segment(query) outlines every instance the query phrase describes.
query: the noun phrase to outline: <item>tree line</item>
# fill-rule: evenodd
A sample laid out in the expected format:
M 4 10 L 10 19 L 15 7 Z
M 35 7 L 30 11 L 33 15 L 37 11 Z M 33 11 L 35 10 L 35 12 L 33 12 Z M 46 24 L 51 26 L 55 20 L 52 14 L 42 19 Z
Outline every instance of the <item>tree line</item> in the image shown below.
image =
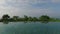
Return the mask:
M 30 22 L 28 21 L 33 22 L 39 21 L 42 22 L 49 22 L 50 21 L 50 17 L 46 15 L 43 15 L 38 18 L 37 17 L 33 17 L 29 16 L 29 17 L 25 15 L 24 16 L 23 18 L 18 16 L 14 16 L 11 18 L 8 14 L 4 14 L 0 20 L 0 22 L 6 22 L 4 23 L 11 22 L 22 22 L 20 21 L 24 22 L 28 22 L 26 21 Z

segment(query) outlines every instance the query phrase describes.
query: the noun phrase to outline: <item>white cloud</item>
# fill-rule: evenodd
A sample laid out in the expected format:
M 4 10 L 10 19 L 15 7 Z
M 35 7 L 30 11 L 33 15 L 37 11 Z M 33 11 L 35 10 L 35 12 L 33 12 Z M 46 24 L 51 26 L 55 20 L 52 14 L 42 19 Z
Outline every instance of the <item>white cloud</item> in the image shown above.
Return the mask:
M 52 10 L 48 8 L 47 9 L 45 8 L 46 9 L 42 8 L 44 9 L 38 8 L 34 8 L 30 5 L 33 4 L 37 4 L 41 3 L 39 4 L 44 3 L 48 3 L 48 0 L 0 0 L 0 5 L 1 3 L 0 8 L 0 16 L 4 14 L 8 14 L 12 16 L 15 15 L 21 16 L 26 15 L 34 16 L 38 16 L 44 14 L 48 14 L 49 16 L 52 12 Z M 55 0 L 51 0 L 53 1 Z
M 0 0 L 0 4 L 4 4 L 5 2 L 5 0 Z
M 60 3 L 60 0 L 52 0 L 53 3 Z
M 19 7 L 25 7 L 23 6 L 27 7 L 25 6 L 31 6 L 33 4 L 45 3 L 48 3 L 48 0 L 7 0 L 6 3 L 8 6 Z

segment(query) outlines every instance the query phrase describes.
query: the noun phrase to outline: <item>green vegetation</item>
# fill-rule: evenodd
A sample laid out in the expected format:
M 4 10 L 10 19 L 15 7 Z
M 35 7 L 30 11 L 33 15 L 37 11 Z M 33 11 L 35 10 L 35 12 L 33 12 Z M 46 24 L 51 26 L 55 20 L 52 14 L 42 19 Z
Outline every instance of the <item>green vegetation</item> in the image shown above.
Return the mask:
M 50 17 L 46 15 L 42 15 L 40 18 L 40 21 L 43 22 L 49 22 L 50 18 Z
M 18 16 L 13 16 L 12 18 L 7 14 L 5 14 L 5 16 L 4 14 L 0 20 L 0 22 L 2 22 L 6 24 L 8 24 L 8 22 L 38 22 L 36 21 L 40 22 L 44 22 L 42 23 L 49 22 L 60 22 L 60 19 L 54 18 L 52 18 L 46 15 L 43 15 L 38 18 L 37 17 L 33 17 L 24 15 L 24 17 L 23 18 Z
M 10 16 L 7 14 L 5 15 L 3 15 L 2 18 L 3 23 L 4 23 L 8 24 Z

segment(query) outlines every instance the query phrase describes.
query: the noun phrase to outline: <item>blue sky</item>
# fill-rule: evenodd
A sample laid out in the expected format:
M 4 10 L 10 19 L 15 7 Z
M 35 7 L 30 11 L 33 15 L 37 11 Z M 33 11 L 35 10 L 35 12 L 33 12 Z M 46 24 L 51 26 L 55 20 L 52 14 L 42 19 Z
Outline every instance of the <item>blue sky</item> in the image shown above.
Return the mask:
M 11 16 L 24 16 L 25 15 L 38 17 L 42 15 L 45 15 L 46 14 L 52 17 L 60 17 L 60 0 L 0 0 L 0 16 L 2 16 L 4 14 L 9 14 Z

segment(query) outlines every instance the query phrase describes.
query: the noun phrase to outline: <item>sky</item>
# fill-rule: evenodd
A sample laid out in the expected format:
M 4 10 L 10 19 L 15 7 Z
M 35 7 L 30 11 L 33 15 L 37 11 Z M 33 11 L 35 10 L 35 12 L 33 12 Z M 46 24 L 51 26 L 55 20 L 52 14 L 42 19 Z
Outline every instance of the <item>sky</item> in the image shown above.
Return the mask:
M 38 17 L 42 15 L 47 15 L 53 17 L 60 17 L 60 0 L 0 0 L 0 17 L 5 14 L 7 14 L 11 16 L 20 16 L 21 17 L 25 15 L 29 16 Z

